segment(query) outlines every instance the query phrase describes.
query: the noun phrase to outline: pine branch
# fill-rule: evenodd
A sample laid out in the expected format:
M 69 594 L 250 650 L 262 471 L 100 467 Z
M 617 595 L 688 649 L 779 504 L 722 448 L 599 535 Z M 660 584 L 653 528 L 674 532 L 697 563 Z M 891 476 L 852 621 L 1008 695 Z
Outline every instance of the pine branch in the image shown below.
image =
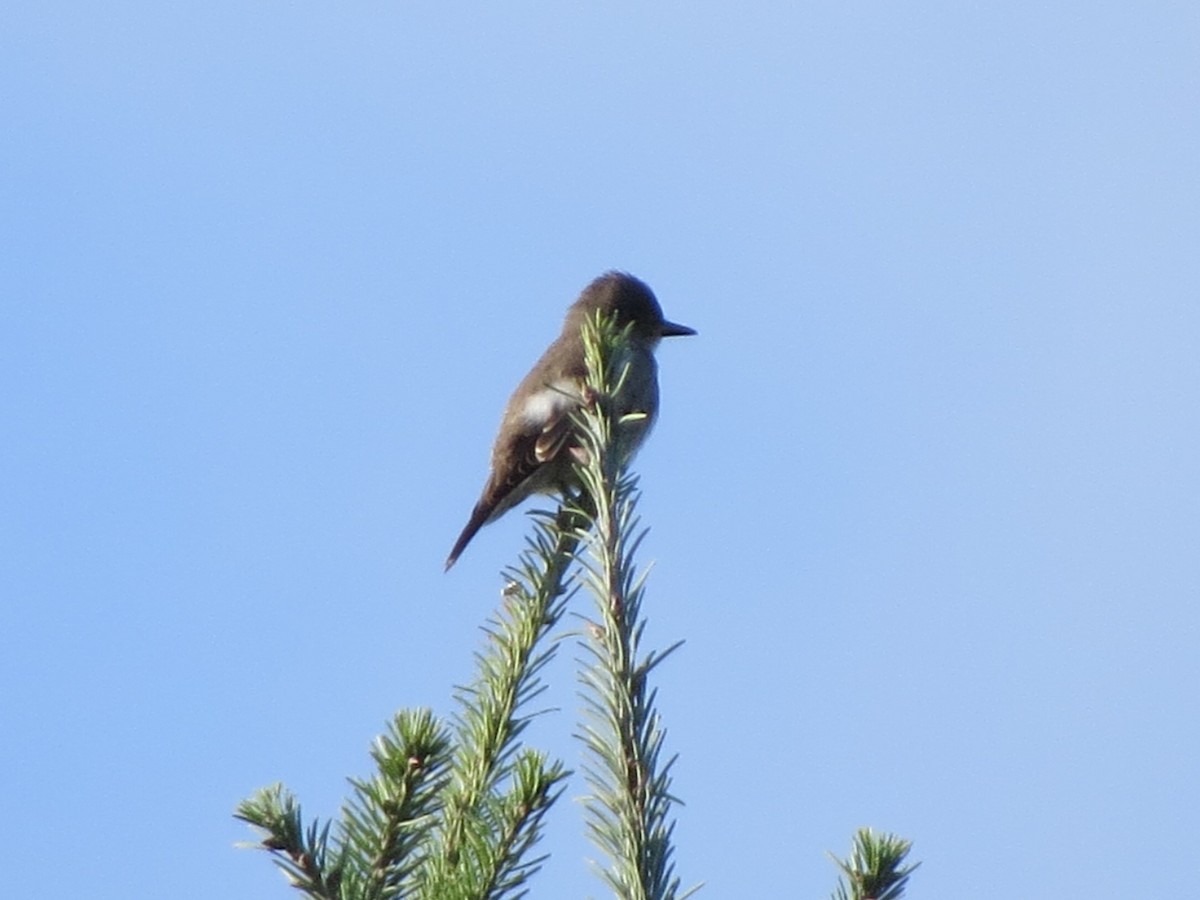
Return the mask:
M 342 845 L 348 860 L 345 896 L 370 900 L 389 900 L 402 895 L 402 889 L 422 860 L 417 851 L 439 805 L 438 795 L 446 780 L 450 746 L 448 737 L 428 710 L 398 713 L 388 733 L 378 738 L 371 752 L 379 773 L 368 781 L 350 779 L 355 794 L 343 809 Z
M 584 328 L 591 402 L 578 417 L 585 458 L 578 469 L 585 494 L 591 501 L 590 532 L 578 532 L 588 551 L 582 579 L 596 601 L 597 619 L 589 624 L 590 641 L 583 646 L 588 659 L 580 672 L 586 715 L 579 734 L 591 760 L 585 771 L 592 795 L 585 800 L 589 835 L 609 859 L 609 866 L 600 873 L 620 900 L 673 900 L 681 896 L 673 864 L 671 806 L 678 801 L 670 794 L 670 770 L 676 758 L 661 759 L 665 733 L 655 706 L 655 692 L 647 687 L 650 671 L 680 645 L 641 656 L 640 645 L 645 623 L 640 614 L 645 576 L 635 570 L 633 557 L 645 533 L 636 515 L 636 479 L 626 471 L 629 442 L 622 438 L 623 429 L 644 428 L 644 413 L 617 417 L 612 400 L 619 392 L 626 374 L 620 364 L 627 335 L 600 319 Z
M 567 773 L 561 763 L 520 746 L 520 737 L 535 713 L 523 711 L 543 690 L 539 673 L 555 654 L 556 641 L 539 650 L 539 644 L 560 619 L 566 604 L 565 576 L 577 543 L 579 513 L 572 506 L 540 519 L 505 591 L 503 609 L 489 622 L 487 647 L 476 655 L 477 675 L 471 687 L 458 690 L 460 708 L 453 735 L 427 711 L 402 711 L 372 749 L 377 774 L 366 780 L 350 779 L 353 792 L 336 827 L 316 820 L 305 827 L 299 804 L 281 785 L 266 789 L 240 804 L 235 815 L 264 833 L 257 847 L 268 850 L 293 885 L 312 900 L 392 900 L 401 896 L 443 900 L 499 900 L 516 896 L 543 860 L 530 857 L 542 833 L 544 815 L 560 794 Z
M 540 837 L 542 817 L 560 793 L 554 787 L 568 775 L 560 763 L 548 764 L 542 755 L 528 752 L 517 758 L 518 739 L 534 716 L 520 711 L 545 690 L 538 674 L 556 653 L 557 641 L 540 651 L 537 645 L 560 620 L 570 593 L 564 580 L 575 549 L 574 512 L 564 508 L 555 519 L 541 516 L 517 567 L 509 569 L 503 611 L 489 622 L 487 652 L 476 653 L 477 675 L 472 685 L 458 689 L 457 747 L 444 797 L 443 817 L 427 848 L 428 864 L 422 874 L 421 896 L 437 900 L 454 897 L 497 898 L 508 896 L 538 868 L 523 857 Z M 504 782 L 511 782 L 506 793 L 501 793 Z
M 315 820 L 305 829 L 299 803 L 281 784 L 261 790 L 239 805 L 234 815 L 265 833 L 257 847 L 269 851 L 291 884 L 313 900 L 386 900 L 399 896 L 401 884 L 417 864 L 417 837 L 436 808 L 436 797 L 448 759 L 448 735 L 430 712 L 421 710 L 400 712 L 372 751 L 379 773 L 369 781 L 351 781 L 357 795 L 344 806 L 343 818 L 333 840 L 330 836 L 332 823 Z
M 921 864 L 902 865 L 911 848 L 911 842 L 892 834 L 874 832 L 869 828 L 863 828 L 856 833 L 850 858 L 842 860 L 829 853 L 831 858 L 842 871 L 845 881 L 840 880 L 831 900 L 902 900 L 910 874 Z
M 540 837 L 542 819 L 561 793 L 566 773 L 559 762 L 547 768 L 545 757 L 533 751 L 524 751 L 513 767 L 511 789 L 499 805 L 496 852 L 500 864 L 492 868 L 494 876 L 480 896 L 522 896 L 524 892 L 513 894 L 540 868 L 546 857 L 526 858 Z
M 315 821 L 305 831 L 299 802 L 281 784 L 260 790 L 251 798 L 240 803 L 234 815 L 264 833 L 260 843 L 252 845 L 268 851 L 294 887 L 314 900 L 336 900 L 340 897 L 341 865 L 328 866 L 329 840 L 329 822 L 322 827 Z

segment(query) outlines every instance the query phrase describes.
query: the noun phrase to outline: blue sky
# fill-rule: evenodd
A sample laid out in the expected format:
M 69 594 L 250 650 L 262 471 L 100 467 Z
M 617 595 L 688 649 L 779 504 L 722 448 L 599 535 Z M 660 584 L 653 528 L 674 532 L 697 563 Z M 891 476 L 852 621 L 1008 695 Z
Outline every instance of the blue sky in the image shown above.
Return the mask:
M 263 856 L 231 848 L 249 833 L 229 815 L 240 798 L 281 779 L 312 813 L 332 814 L 393 709 L 424 704 L 447 713 L 527 524 L 518 514 L 484 530 L 448 576 L 440 565 L 477 496 L 502 404 L 590 278 L 615 266 L 648 280 L 670 317 L 700 330 L 661 349 L 663 416 L 641 457 L 651 644 L 688 643 L 660 672 L 660 701 L 677 763 L 679 873 L 708 897 L 827 897 L 836 876 L 823 851 L 846 851 L 854 828 L 868 824 L 914 840 L 915 897 L 1179 896 L 1194 864 L 1200 574 L 1200 21 L 1192 3 L 440 4 L 46 3 L 17 5 L 0 15 L 0 284 L 0 636 L 0 794 L 6 889 L 14 896 L 287 898 L 292 893 Z M 534 897 L 605 896 L 587 870 L 578 803 L 562 803 Z M 577 767 L 571 644 L 549 674 L 558 713 L 539 722 L 534 738 Z

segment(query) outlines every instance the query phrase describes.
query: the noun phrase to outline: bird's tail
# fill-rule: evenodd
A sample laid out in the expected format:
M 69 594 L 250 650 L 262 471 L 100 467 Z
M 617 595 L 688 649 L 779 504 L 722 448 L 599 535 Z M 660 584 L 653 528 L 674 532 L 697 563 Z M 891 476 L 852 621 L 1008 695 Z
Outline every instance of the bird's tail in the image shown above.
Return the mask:
M 455 563 L 468 544 L 479 530 L 488 520 L 495 506 L 479 503 L 475 507 L 466 525 L 454 545 L 445 563 L 444 571 L 448 571 Z

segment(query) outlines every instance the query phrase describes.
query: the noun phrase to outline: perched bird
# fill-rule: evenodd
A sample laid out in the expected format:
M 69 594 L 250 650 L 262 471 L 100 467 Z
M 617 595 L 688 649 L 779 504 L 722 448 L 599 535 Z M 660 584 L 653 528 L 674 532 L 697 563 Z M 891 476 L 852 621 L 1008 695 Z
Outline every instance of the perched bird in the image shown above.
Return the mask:
M 578 483 L 572 467 L 581 453 L 573 434 L 572 412 L 581 406 L 586 370 L 581 327 L 597 310 L 615 317 L 618 326 L 630 325 L 628 371 L 614 404 L 617 416 L 641 412 L 646 416 L 624 431 L 622 451 L 633 455 L 653 423 L 658 407 L 657 365 L 652 353 L 662 337 L 696 334 L 693 329 L 665 320 L 657 299 L 645 283 L 626 273 L 609 272 L 592 281 L 568 310 L 561 334 L 549 347 L 512 394 L 505 409 L 492 452 L 490 474 L 467 523 L 446 560 L 445 569 L 450 569 L 479 529 L 535 493 L 562 493 Z

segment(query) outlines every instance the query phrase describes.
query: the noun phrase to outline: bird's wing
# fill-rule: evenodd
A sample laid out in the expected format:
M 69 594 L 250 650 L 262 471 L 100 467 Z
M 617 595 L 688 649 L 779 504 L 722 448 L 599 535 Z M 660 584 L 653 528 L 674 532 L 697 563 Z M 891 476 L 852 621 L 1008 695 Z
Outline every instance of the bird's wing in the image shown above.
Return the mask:
M 530 395 L 521 408 L 507 410 L 506 423 L 493 450 L 492 473 L 480 502 L 489 501 L 492 517 L 500 515 L 531 492 L 551 487 L 551 483 L 536 482 L 526 490 L 521 489 L 546 466 L 555 462 L 570 442 L 573 428 L 571 417 L 580 403 L 578 387 L 573 381 L 565 380 L 546 386 Z
M 492 470 L 480 498 L 446 562 L 447 570 L 482 526 L 502 514 L 532 493 L 555 488 L 562 472 L 556 462 L 565 449 L 569 449 L 572 428 L 571 413 L 580 405 L 578 390 L 573 381 L 546 386 L 529 396 L 522 407 L 508 409 L 492 454 Z

